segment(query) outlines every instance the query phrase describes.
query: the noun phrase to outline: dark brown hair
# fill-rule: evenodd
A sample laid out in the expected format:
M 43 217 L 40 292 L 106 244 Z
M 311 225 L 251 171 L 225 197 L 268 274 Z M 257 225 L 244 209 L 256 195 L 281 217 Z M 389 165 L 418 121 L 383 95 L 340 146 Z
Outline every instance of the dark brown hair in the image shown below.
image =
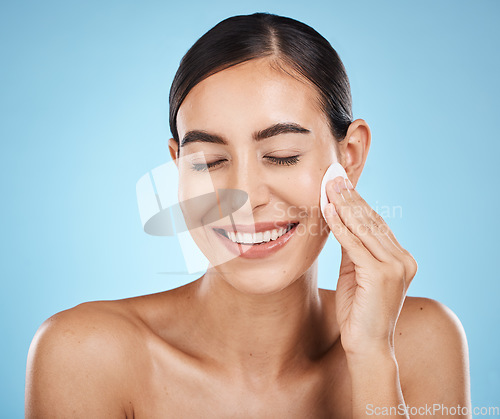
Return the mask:
M 250 15 L 242 15 L 230 17 L 220 22 L 197 40 L 184 56 L 176 73 L 170 90 L 169 101 L 170 109 L 169 120 L 171 133 L 175 141 L 179 142 L 176 120 L 179 108 L 187 95 L 194 86 L 211 75 L 235 65 L 257 58 L 268 57 L 284 72 L 288 68 L 314 85 L 318 92 L 320 109 L 325 113 L 330 130 L 337 141 L 342 141 L 352 120 L 352 101 L 349 82 L 344 66 L 337 53 L 327 40 L 311 27 L 294 19 L 267 13 L 255 13 Z

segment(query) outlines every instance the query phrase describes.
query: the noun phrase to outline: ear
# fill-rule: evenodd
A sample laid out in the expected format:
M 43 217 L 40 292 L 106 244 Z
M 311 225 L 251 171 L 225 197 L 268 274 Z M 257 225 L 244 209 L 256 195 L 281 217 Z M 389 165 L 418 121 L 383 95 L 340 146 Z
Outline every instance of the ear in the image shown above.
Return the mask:
M 367 123 L 362 119 L 356 119 L 349 126 L 346 136 L 342 142 L 341 148 L 343 149 L 343 164 L 347 174 L 354 186 L 356 186 L 363 169 L 367 157 L 371 142 L 371 132 Z
M 175 164 L 178 165 L 177 157 L 178 157 L 179 146 L 177 142 L 172 138 L 170 138 L 168 143 L 170 155 Z

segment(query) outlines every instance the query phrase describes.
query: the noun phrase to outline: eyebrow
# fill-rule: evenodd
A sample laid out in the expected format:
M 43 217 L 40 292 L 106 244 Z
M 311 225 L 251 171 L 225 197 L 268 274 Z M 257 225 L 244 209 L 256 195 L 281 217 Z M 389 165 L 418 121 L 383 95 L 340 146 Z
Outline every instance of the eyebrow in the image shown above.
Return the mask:
M 277 123 L 262 130 L 253 133 L 252 137 L 254 141 L 258 141 L 282 134 L 290 133 L 311 134 L 310 130 L 303 127 L 296 123 Z M 201 130 L 191 130 L 185 134 L 181 142 L 181 147 L 194 142 L 202 142 L 219 144 L 228 145 L 228 143 L 224 137 Z

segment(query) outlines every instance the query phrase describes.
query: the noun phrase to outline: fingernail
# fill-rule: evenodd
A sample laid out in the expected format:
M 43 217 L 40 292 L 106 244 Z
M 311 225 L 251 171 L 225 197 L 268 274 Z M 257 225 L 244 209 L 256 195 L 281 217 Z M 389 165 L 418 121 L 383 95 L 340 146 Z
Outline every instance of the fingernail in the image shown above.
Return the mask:
M 334 190 L 338 193 L 340 193 L 340 188 L 338 182 L 334 182 L 334 186 L 333 184 Z
M 338 193 L 340 192 L 340 190 L 337 184 L 337 181 L 335 180 L 330 180 L 327 185 L 327 189 L 328 187 L 330 191 L 334 191 Z
M 347 177 L 345 180 L 345 183 L 348 189 L 354 189 L 354 188 L 351 182 Z
M 340 193 L 341 188 L 342 189 L 346 189 L 344 178 L 340 177 L 336 177 L 338 178 L 335 178 L 335 188 L 336 192 Z

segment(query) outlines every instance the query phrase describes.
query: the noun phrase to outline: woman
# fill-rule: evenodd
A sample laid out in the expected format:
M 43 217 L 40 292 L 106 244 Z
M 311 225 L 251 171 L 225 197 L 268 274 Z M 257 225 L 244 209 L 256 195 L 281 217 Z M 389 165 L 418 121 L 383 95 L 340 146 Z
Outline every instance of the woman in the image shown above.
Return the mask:
M 355 188 L 367 157 L 371 139 L 368 125 L 363 119 L 352 120 L 350 87 L 344 67 L 332 46 L 312 28 L 296 20 L 264 13 L 227 18 L 201 37 L 184 56 L 170 91 L 170 153 L 179 168 L 179 196 L 181 203 L 200 193 L 208 177 L 215 190 L 240 190 L 248 193 L 248 205 L 241 207 L 237 224 L 229 227 L 219 219 L 191 234 L 211 263 L 206 273 L 196 281 L 170 291 L 123 300 L 86 303 L 53 316 L 42 325 L 34 338 L 28 358 L 26 390 L 26 417 L 265 418 L 346 418 L 370 415 L 399 416 L 431 415 L 428 407 L 470 407 L 467 342 L 461 324 L 448 308 L 431 299 L 404 297 L 418 266 L 409 252 L 400 245 L 383 219 L 364 201 Z M 317 288 L 318 257 L 331 231 L 342 247 L 342 257 L 336 292 Z M 351 182 L 338 178 L 327 183 L 328 204 L 325 223 L 318 206 L 321 180 L 328 167 L 337 160 L 344 168 Z M 184 216 L 194 222 L 201 215 L 184 206 Z

